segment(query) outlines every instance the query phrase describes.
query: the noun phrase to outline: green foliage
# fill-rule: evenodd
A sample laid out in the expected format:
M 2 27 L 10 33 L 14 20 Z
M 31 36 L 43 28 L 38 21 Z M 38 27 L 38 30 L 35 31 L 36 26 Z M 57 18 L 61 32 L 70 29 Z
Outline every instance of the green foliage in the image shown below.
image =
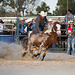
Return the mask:
M 57 15 L 61 16 L 65 15 L 67 10 L 67 0 L 58 0 L 57 6 L 55 11 L 53 11 L 53 15 L 56 15 L 59 16 Z M 73 0 L 68 0 L 68 8 L 71 9 L 73 14 L 75 14 L 75 1 Z
M 28 15 L 29 11 L 31 15 L 31 11 L 33 10 L 35 3 L 36 0 L 0 0 L 0 4 L 2 1 L 2 5 L 0 8 L 0 10 L 2 6 L 2 9 L 4 9 L 0 11 L 5 11 L 5 12 L 6 13 L 1 13 L 8 16 L 6 11 L 5 10 L 4 7 L 8 6 L 7 5 L 11 7 L 15 10 L 15 14 L 14 12 L 15 16 L 17 13 L 19 17 L 20 16 L 22 15 L 20 13 L 22 10 L 23 14 L 24 17 L 24 10 Z M 31 3 L 32 7 L 31 8 L 29 7 Z M 8 12 L 8 14 L 10 13 L 12 12 Z M 17 10 L 14 9 L 17 8 Z M 0 15 L 1 15 L 2 14 L 0 14 Z M 10 16 L 11 16 L 11 15 L 10 14 Z
M 44 11 L 48 13 L 50 9 L 49 6 L 47 6 L 45 2 L 42 2 L 41 6 L 38 6 L 36 9 L 36 10 L 39 14 L 41 11 Z
M 0 17 L 1 17 L 5 16 L 5 12 L 6 13 L 4 9 L 5 8 L 0 7 Z

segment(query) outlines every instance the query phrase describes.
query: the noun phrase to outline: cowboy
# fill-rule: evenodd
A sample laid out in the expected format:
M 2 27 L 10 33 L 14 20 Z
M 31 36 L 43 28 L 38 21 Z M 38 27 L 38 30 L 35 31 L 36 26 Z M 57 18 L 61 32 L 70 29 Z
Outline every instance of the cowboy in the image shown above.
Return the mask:
M 0 35 L 4 34 L 3 33 L 2 29 L 4 28 L 3 23 L 4 23 L 0 18 Z
M 23 18 L 21 18 L 20 21 L 19 27 L 20 31 L 20 35 L 21 33 L 23 36 L 24 32 L 24 29 L 26 25 L 25 24 Z
M 32 31 L 32 18 L 30 18 L 25 21 L 26 22 L 26 26 L 24 30 L 25 33 L 28 33 L 28 31 Z
M 35 21 L 35 28 L 33 28 L 37 30 L 37 34 L 38 32 L 41 36 L 42 32 L 40 32 L 44 30 L 43 29 L 46 25 L 47 21 L 48 22 L 46 17 L 47 15 L 47 13 L 43 11 L 41 11 L 41 14 L 40 12 Z
M 60 17 L 59 17 L 57 21 L 60 23 L 62 23 L 62 21 Z
M 73 21 L 74 23 L 74 15 L 70 12 L 72 12 L 69 8 L 68 13 L 68 17 L 66 14 L 64 20 L 66 24 L 67 22 L 68 21 Z
M 32 32 L 33 28 L 33 21 L 32 23 L 33 18 L 30 18 L 25 21 L 26 22 L 26 26 L 24 30 L 24 33 L 27 33 L 27 35 L 33 33 Z M 29 35 L 29 36 L 30 36 L 31 35 Z
M 53 20 L 52 19 L 48 19 L 48 28 L 52 27 L 53 25 Z

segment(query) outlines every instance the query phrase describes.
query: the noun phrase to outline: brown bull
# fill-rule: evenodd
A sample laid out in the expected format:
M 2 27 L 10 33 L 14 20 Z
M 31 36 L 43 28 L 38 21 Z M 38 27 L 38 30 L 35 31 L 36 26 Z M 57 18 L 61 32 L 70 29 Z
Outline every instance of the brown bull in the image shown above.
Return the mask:
M 56 31 L 58 30 L 57 26 L 58 22 L 57 21 L 53 27 L 52 26 L 51 32 L 42 34 L 43 35 L 36 34 L 32 35 L 29 40 L 29 43 L 28 48 L 33 55 L 33 58 L 35 56 L 40 56 L 41 52 L 42 49 L 44 51 L 42 60 L 44 60 L 44 58 L 49 49 L 50 48 L 51 48 L 53 44 L 56 44 L 57 40 L 57 35 Z M 33 54 L 33 50 L 36 50 L 37 48 L 38 52 L 36 55 L 36 52 Z M 23 54 L 23 57 L 26 53 L 25 51 Z M 34 45 L 34 47 L 32 49 L 31 46 Z

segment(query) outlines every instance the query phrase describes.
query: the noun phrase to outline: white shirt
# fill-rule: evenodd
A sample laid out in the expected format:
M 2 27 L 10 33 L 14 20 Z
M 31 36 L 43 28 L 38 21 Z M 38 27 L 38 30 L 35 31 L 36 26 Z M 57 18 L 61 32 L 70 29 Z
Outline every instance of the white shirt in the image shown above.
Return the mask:
M 24 31 L 27 32 L 27 27 L 25 27 Z
M 3 29 L 3 26 L 0 22 L 0 33 L 4 31 L 1 30 Z

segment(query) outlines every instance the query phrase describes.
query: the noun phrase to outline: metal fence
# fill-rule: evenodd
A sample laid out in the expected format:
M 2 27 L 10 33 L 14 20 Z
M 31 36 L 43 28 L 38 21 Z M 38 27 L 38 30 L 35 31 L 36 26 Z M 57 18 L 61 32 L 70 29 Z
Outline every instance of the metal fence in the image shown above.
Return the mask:
M 15 36 L 15 38 L 14 38 L 17 44 L 20 44 L 20 40 L 21 42 L 20 37 L 24 36 L 25 38 L 26 36 L 27 35 L 22 35 L 18 32 L 23 29 L 19 29 L 19 19 L 21 18 L 20 16 L 18 20 L 17 17 L 2 17 L 0 18 L 4 21 L 12 21 L 11 20 L 15 22 L 16 22 L 16 29 L 17 30 L 11 29 L 3 29 L 3 31 L 12 31 L 12 33 L 11 37 L 12 35 Z M 48 18 L 51 18 L 55 20 L 56 19 L 57 20 L 59 18 L 64 19 L 64 16 L 48 16 Z M 68 47 L 65 47 L 65 44 L 67 44 L 67 39 L 64 40 L 66 41 L 62 41 L 64 45 L 62 46 L 64 47 L 60 48 L 56 47 L 56 49 L 66 49 Z M 65 35 L 61 35 L 60 37 L 60 41 L 61 43 L 61 38 L 64 37 L 68 37 Z M 6 24 L 3 25 L 12 25 L 12 27 L 13 29 L 14 24 L 8 24 L 10 23 Z M 32 17 L 21 17 L 24 19 L 30 18 Z M 66 29 L 61 29 L 61 31 L 66 31 Z M 5 35 L 0 35 L 0 37 L 3 36 L 7 36 Z M 13 32 L 15 32 L 15 34 L 13 35 Z M 33 17 L 31 18 L 35 18 L 37 17 Z M 9 39 L 11 38 L 6 37 Z M 75 16 L 74 15 L 74 17 L 75 17 Z M 6 20 L 4 20 L 4 19 L 5 19 Z M 16 20 L 17 20 L 18 21 L 16 21 Z M 66 23 L 66 25 L 67 25 L 67 24 Z M 9 36 L 9 35 L 8 34 L 8 36 Z
M 15 28 L 14 30 L 14 24 L 8 23 L 9 24 L 3 23 L 5 24 L 1 24 L 3 25 L 3 29 L 0 29 L 0 32 L 1 30 L 2 34 L 0 34 L 0 41 L 5 42 L 11 43 L 15 42 L 16 30 Z M 6 26 L 10 26 L 11 24 L 11 29 L 7 28 L 6 27 Z M 9 35 L 9 33 L 10 33 L 10 34 Z

